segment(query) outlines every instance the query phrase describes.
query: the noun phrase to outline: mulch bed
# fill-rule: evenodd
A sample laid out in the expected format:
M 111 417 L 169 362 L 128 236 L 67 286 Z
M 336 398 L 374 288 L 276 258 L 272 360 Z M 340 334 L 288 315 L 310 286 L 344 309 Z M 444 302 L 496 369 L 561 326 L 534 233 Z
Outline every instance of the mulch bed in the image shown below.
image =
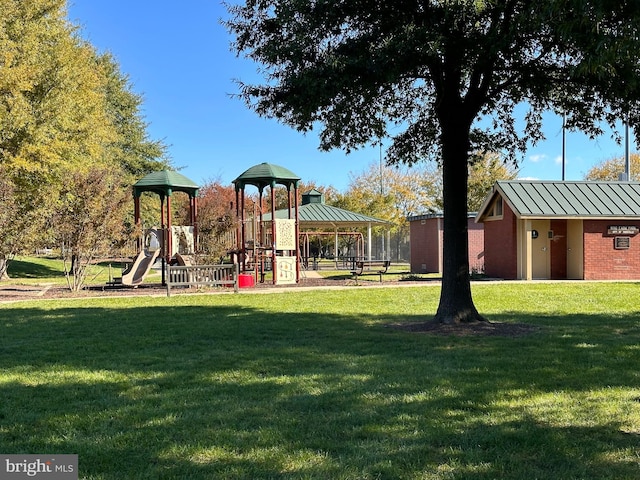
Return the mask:
M 166 288 L 159 283 L 142 284 L 136 287 L 112 287 L 105 285 L 91 285 L 78 292 L 72 292 L 66 286 L 36 285 L 14 285 L 9 282 L 0 283 L 0 302 L 5 301 L 70 298 L 112 297 L 123 296 L 159 296 L 166 295 Z M 253 287 L 246 289 L 247 292 L 269 289 L 288 289 L 304 287 L 346 287 L 355 285 L 354 280 L 348 279 L 304 278 L 298 284 L 284 285 L 274 285 L 270 283 L 258 283 Z M 225 288 L 226 289 L 205 288 L 200 290 L 193 288 L 179 288 L 173 287 L 171 291 L 171 296 L 199 292 L 206 292 L 217 293 L 221 291 L 228 292 L 234 290 Z M 385 282 L 381 285 L 399 284 L 397 282 Z M 379 282 L 370 282 L 372 286 L 379 286 Z
M 516 338 L 533 334 L 541 330 L 538 326 L 523 324 L 516 324 L 485 322 L 461 323 L 450 324 L 436 323 L 432 321 L 402 324 L 399 323 L 391 324 L 387 327 L 407 332 L 447 336 L 456 336 L 460 337 L 469 336 L 481 336 L 504 337 Z

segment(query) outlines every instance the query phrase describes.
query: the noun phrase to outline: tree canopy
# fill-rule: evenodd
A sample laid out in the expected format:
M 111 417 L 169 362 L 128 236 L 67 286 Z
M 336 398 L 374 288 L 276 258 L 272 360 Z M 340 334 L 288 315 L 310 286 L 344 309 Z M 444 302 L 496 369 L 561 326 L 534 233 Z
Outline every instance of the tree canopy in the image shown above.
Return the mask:
M 482 156 L 478 155 L 476 160 L 468 165 L 468 179 L 467 210 L 470 212 L 477 212 L 482 205 L 486 197 L 492 189 L 496 181 L 501 180 L 512 180 L 517 178 L 518 172 L 512 163 L 504 160 L 499 154 L 489 152 Z M 439 165 L 435 168 L 428 168 L 421 176 L 422 182 L 430 185 L 433 192 L 433 209 L 437 211 L 443 211 L 444 207 L 442 185 L 442 170 Z
M 14 172 L 14 178 L 30 182 L 34 177 L 51 183 L 62 177 L 65 171 L 91 159 L 95 161 L 101 158 L 104 145 L 116 137 L 107 116 L 103 92 L 104 80 L 93 49 L 76 38 L 71 27 L 64 18 L 64 2 L 59 0 L 36 0 L 30 3 L 11 0 L 0 0 L 0 58 L 2 62 L 0 75 L 0 160 Z
M 66 0 L 0 0 L 0 171 L 3 176 L 2 195 L 10 199 L 10 217 L 4 214 L 0 226 L 0 279 L 6 267 L 6 262 L 18 249 L 27 250 L 36 245 L 56 241 L 56 224 L 52 219 L 60 217 L 60 210 L 64 208 L 63 192 L 74 175 L 106 167 L 130 185 L 138 176 L 169 166 L 165 155 L 166 147 L 162 142 L 149 139 L 146 126 L 140 111 L 142 98 L 133 92 L 126 76 L 121 73 L 115 60 L 109 54 L 99 54 L 94 47 L 80 38 L 76 27 L 66 19 Z M 98 217 L 105 212 L 96 211 Z
M 570 113 L 570 126 L 594 135 L 601 132 L 600 122 L 612 123 L 623 117 L 634 127 L 640 126 L 640 96 L 638 62 L 640 51 L 640 3 L 603 0 L 395 0 L 321 1 L 303 2 L 295 0 L 246 0 L 243 4 L 229 7 L 231 17 L 226 24 L 235 37 L 234 50 L 263 65 L 264 83 L 256 85 L 240 84 L 240 97 L 259 114 L 274 118 L 303 132 L 320 128 L 320 148 L 354 148 L 387 137 L 392 138 L 386 161 L 412 163 L 435 157 L 442 164 L 444 208 L 444 257 L 442 293 L 435 321 L 451 323 L 482 320 L 472 301 L 469 278 L 466 221 L 468 164 L 476 160 L 471 152 L 504 151 L 510 156 L 525 149 L 528 142 L 541 138 L 542 113 L 548 109 Z M 521 131 L 517 126 L 515 108 L 524 101 L 530 106 Z

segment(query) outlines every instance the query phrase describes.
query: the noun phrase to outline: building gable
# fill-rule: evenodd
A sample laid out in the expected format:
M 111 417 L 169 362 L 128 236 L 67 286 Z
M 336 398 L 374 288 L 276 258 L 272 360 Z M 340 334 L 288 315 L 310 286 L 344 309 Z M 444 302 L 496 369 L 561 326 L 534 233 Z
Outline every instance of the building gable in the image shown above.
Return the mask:
M 483 222 L 492 215 L 492 208 L 497 198 L 502 198 L 518 218 L 599 218 L 640 217 L 640 182 L 601 182 L 581 181 L 577 182 L 531 181 L 516 180 L 514 181 L 497 181 L 476 217 L 476 222 Z

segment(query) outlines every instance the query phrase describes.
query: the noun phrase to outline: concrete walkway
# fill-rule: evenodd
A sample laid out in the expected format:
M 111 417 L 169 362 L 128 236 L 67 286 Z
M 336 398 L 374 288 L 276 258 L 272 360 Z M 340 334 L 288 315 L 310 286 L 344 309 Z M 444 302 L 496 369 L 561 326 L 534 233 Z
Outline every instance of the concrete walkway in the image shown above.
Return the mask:
M 302 270 L 300 273 L 301 278 L 312 278 L 319 279 L 323 277 L 317 272 L 318 271 L 313 270 Z

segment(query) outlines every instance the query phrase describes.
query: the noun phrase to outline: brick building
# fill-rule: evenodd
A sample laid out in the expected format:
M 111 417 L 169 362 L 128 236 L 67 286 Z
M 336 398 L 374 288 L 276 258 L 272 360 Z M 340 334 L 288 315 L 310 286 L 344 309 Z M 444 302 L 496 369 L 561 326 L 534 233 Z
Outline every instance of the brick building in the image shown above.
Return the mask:
M 443 231 L 443 216 L 440 212 L 408 217 L 410 225 L 410 267 L 412 273 L 442 273 Z M 475 213 L 470 213 L 468 220 L 469 258 L 471 272 L 482 272 L 484 268 L 484 242 L 483 225 L 474 221 Z
M 484 225 L 484 269 L 488 276 L 507 279 L 554 279 L 623 280 L 640 279 L 640 182 L 565 182 L 516 180 L 497 182 L 478 213 L 475 221 Z

